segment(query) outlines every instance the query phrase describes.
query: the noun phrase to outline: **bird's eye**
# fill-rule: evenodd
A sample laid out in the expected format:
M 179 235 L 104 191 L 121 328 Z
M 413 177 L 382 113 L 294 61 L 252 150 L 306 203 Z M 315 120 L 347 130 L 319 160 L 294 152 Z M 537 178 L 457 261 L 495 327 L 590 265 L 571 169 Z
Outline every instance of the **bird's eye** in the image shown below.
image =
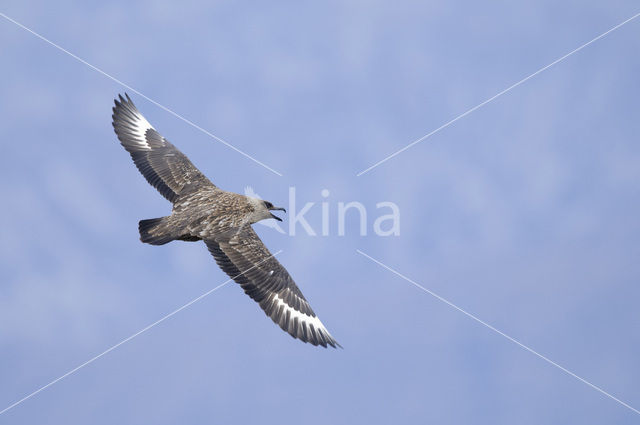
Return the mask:
M 270 202 L 266 201 L 264 203 L 267 208 L 272 208 L 273 206 Z

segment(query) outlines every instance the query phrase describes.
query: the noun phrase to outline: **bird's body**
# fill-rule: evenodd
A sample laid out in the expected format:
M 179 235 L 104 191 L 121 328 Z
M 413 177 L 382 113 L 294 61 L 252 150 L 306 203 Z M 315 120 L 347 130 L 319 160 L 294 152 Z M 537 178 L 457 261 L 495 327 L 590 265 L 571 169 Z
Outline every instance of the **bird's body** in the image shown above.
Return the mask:
M 120 96 L 113 109 L 113 125 L 120 142 L 130 154 L 139 170 L 149 183 L 174 205 L 170 216 L 139 221 L 140 241 L 154 245 L 161 245 L 175 240 L 190 241 L 203 240 L 220 268 L 241 286 L 280 327 L 294 337 L 314 345 L 339 346 L 317 317 L 287 271 L 267 249 L 252 228 L 252 224 L 264 219 L 273 218 L 281 220 L 270 211 L 285 209 L 275 207 L 269 202 L 222 190 L 217 187 L 192 164 L 189 159 L 158 133 L 140 113 L 130 99 Z
M 142 241 L 153 244 L 158 245 L 174 240 L 196 241 L 219 237 L 248 224 L 253 224 L 252 217 L 254 210 L 251 200 L 245 196 L 215 188 L 206 187 L 181 194 L 175 201 L 171 215 L 160 219 L 143 220 L 140 226 Z M 144 228 L 147 222 L 153 225 L 148 228 Z M 167 242 L 159 243 L 151 242 L 156 240 Z

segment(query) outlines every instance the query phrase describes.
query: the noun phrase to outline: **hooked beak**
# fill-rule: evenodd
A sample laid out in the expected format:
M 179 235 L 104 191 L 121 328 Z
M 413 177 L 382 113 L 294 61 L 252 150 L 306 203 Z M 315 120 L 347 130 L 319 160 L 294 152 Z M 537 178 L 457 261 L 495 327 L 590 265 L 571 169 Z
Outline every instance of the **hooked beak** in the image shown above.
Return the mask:
M 284 211 L 286 214 L 286 209 L 281 207 L 275 207 L 268 209 L 271 211 L 277 210 L 280 211 Z M 272 218 L 273 218 L 281 222 L 282 222 L 282 219 L 279 217 L 273 214 L 271 214 Z

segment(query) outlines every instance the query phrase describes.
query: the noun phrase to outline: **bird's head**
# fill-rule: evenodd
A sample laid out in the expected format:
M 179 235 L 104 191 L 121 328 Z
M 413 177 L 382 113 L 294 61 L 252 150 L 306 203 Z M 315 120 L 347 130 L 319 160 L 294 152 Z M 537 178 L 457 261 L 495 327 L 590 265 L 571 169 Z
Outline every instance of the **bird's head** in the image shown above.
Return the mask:
M 255 222 L 265 219 L 273 218 L 279 221 L 282 221 L 282 219 L 271 212 L 276 210 L 280 211 L 284 211 L 286 214 L 286 209 L 281 207 L 276 207 L 270 202 L 255 198 L 249 198 L 249 199 L 254 211 L 253 218 Z

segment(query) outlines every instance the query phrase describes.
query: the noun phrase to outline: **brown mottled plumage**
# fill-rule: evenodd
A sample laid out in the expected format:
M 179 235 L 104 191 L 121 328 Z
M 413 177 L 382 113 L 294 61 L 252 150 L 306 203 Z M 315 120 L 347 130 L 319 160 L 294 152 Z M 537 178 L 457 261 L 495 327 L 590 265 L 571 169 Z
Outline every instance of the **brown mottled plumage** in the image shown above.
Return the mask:
M 275 259 L 252 229 L 251 224 L 264 219 L 272 218 L 282 220 L 269 211 L 285 209 L 275 207 L 269 202 L 219 189 L 194 166 L 188 158 L 158 133 L 140 113 L 126 93 L 126 99 L 120 95 L 113 109 L 113 127 L 122 145 L 130 154 L 136 166 L 149 183 L 173 204 L 172 215 L 165 217 L 139 221 L 140 241 L 154 245 L 161 245 L 175 240 L 192 241 L 203 240 L 220 268 L 237 282 L 251 298 L 255 300 L 270 318 L 292 336 L 315 345 L 335 347 L 339 345 L 320 321 L 285 268 Z

